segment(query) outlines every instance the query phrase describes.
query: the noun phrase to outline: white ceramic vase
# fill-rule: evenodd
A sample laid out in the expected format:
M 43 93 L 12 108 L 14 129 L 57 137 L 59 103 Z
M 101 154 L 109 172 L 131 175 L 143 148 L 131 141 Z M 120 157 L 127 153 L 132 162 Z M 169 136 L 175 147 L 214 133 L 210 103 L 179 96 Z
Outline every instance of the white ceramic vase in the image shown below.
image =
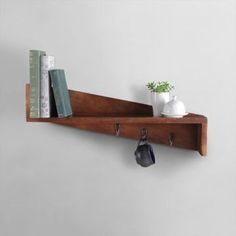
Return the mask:
M 153 116 L 156 116 L 157 114 L 156 98 L 156 92 L 151 92 L 150 95 L 151 104 L 153 109 Z
M 169 92 L 161 93 L 151 92 L 151 102 L 153 109 L 153 116 L 161 116 L 161 114 L 163 110 L 165 104 L 169 102 L 170 98 Z

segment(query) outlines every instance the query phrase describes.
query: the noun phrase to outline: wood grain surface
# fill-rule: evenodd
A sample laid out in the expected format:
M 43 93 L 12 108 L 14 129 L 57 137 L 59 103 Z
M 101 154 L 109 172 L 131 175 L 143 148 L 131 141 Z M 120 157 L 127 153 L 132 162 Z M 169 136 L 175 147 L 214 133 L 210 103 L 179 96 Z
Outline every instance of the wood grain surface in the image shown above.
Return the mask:
M 29 122 L 49 122 L 81 129 L 113 135 L 117 135 L 116 128 L 116 124 L 119 124 L 119 136 L 132 139 L 140 139 L 140 131 L 145 127 L 148 131 L 148 138 L 150 142 L 162 144 L 187 149 L 196 150 L 203 156 L 207 156 L 207 118 L 202 115 L 192 113 L 182 118 L 153 117 L 152 107 L 149 105 L 112 98 L 96 95 L 86 93 L 77 91 L 69 90 L 71 101 L 73 116 L 65 118 L 59 118 L 55 117 L 49 118 L 29 118 L 29 93 L 30 87 L 28 83 L 26 86 L 26 120 Z M 171 143 L 170 141 L 171 134 L 174 134 L 174 138 Z

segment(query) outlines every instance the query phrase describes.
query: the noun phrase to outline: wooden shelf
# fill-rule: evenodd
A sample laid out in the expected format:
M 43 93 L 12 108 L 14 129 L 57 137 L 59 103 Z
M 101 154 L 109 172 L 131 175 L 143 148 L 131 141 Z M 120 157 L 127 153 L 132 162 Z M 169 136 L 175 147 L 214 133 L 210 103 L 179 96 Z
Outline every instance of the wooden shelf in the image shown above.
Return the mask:
M 63 118 L 54 117 L 50 118 L 29 118 L 29 91 L 30 87 L 28 83 L 26 86 L 26 120 L 29 122 L 48 122 L 96 132 L 104 133 L 112 135 L 116 135 L 117 123 L 119 126 L 119 136 L 134 139 L 139 139 L 140 135 L 140 130 L 145 127 L 148 131 L 148 138 L 150 142 L 168 145 L 170 145 L 170 137 L 174 137 L 172 141 L 172 146 L 182 148 L 196 150 L 203 156 L 207 156 L 207 119 L 205 116 L 192 113 L 182 118 L 175 118 L 153 117 L 152 107 L 148 105 L 112 98 L 85 93 L 77 91 L 69 90 L 73 114 L 73 117 Z

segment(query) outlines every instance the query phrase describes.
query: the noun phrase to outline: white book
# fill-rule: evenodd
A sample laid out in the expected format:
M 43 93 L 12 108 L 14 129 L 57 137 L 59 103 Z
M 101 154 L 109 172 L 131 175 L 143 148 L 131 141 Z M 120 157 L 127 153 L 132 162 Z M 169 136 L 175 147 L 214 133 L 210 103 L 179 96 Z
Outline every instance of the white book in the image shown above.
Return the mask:
M 50 83 L 49 75 L 48 71 L 55 68 L 54 67 L 55 61 L 53 56 L 41 56 L 41 78 L 40 83 L 41 87 L 40 96 L 41 99 L 40 103 L 40 107 L 41 117 L 44 118 L 49 118 L 50 116 L 51 107 L 50 106 Z

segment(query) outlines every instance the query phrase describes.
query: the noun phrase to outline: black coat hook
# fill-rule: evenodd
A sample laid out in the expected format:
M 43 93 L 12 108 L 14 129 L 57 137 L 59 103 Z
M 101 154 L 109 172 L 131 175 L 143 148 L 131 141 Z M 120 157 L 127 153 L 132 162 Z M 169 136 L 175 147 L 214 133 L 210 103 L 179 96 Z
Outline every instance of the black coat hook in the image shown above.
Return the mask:
M 114 126 L 115 131 L 115 135 L 118 136 L 120 135 L 120 124 L 119 123 L 115 123 Z
M 143 140 L 147 140 L 148 134 L 148 130 L 146 128 L 142 128 L 140 132 L 141 136 L 142 141 Z
M 169 132 L 168 142 L 169 140 L 169 145 L 172 146 L 173 146 L 175 139 L 175 135 L 172 131 L 170 134 Z

